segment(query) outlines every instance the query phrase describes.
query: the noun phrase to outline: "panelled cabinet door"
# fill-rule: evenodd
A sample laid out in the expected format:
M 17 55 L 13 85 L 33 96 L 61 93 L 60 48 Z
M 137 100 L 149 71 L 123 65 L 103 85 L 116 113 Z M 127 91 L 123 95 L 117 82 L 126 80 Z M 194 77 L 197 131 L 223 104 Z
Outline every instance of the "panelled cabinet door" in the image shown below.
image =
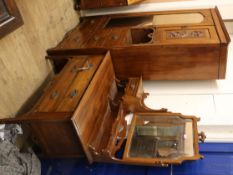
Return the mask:
M 22 25 L 23 23 L 21 16 L 16 5 L 14 0 L 0 0 L 0 38 L 1 38 L 14 30 Z

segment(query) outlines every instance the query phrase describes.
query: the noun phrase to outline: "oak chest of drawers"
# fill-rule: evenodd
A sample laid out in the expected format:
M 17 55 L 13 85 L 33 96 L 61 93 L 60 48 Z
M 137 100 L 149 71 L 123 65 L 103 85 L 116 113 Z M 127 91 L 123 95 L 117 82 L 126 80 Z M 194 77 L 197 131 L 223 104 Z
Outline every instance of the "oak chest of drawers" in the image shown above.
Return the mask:
M 48 50 L 48 55 L 53 56 L 72 55 L 78 53 L 88 53 L 103 52 L 109 50 L 111 55 L 116 75 L 116 77 L 123 80 L 129 77 L 136 77 L 141 76 L 147 80 L 193 80 L 220 79 L 225 78 L 225 74 L 227 61 L 227 50 L 230 39 L 217 8 L 213 9 L 185 10 L 175 11 L 153 12 L 142 13 L 122 14 L 105 16 L 89 17 L 83 18 L 81 23 L 66 35 L 62 41 L 54 48 Z

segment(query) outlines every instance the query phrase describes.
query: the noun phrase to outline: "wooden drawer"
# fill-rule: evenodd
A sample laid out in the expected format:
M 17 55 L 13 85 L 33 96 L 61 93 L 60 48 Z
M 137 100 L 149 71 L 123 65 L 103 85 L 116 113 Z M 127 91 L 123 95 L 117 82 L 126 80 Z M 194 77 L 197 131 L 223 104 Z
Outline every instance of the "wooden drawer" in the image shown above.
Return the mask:
M 93 17 L 91 18 L 84 18 L 80 24 L 75 28 L 66 34 L 63 39 L 64 42 L 62 42 L 57 46 L 61 49 L 64 49 L 68 47 L 71 49 L 74 48 L 78 48 L 87 47 L 88 43 L 88 41 L 95 37 L 92 36 L 95 35 L 102 27 L 106 22 L 106 17 L 104 17 L 100 19 L 97 17 Z M 87 30 L 85 29 L 90 29 L 91 27 L 91 30 Z
M 97 55 L 93 56 L 84 56 L 74 57 L 69 60 L 61 72 L 57 75 L 56 75 L 54 79 L 49 86 L 34 111 L 41 112 L 69 112 L 73 111 L 78 104 L 83 94 L 88 86 L 94 75 L 103 58 L 103 55 Z

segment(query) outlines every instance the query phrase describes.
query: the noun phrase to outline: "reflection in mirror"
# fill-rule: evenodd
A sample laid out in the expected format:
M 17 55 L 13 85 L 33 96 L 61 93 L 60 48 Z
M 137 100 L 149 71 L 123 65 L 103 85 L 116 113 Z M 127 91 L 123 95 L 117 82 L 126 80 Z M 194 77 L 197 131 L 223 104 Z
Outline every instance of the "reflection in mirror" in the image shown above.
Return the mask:
M 130 157 L 154 158 L 166 158 L 175 159 L 181 156 L 194 156 L 193 137 L 193 124 L 191 119 L 186 119 L 176 116 L 140 116 L 136 116 L 136 122 L 135 127 L 133 132 L 133 136 L 130 148 L 129 155 Z
M 111 18 L 109 22 L 108 22 L 106 26 L 107 28 L 111 27 L 109 28 L 116 27 L 123 27 L 140 26 L 144 26 L 148 24 L 151 24 L 153 17 L 152 15 L 148 16 L 143 16 L 127 17 Z
M 200 13 L 185 13 L 181 14 L 177 14 L 155 15 L 141 16 L 127 17 L 123 17 L 111 18 L 108 23 L 107 22 L 106 28 L 119 27 L 135 27 L 150 26 L 163 25 L 182 24 L 191 24 L 200 23 L 204 20 L 204 16 Z
M 204 16 L 202 14 L 198 13 L 185 13 L 183 14 L 174 14 L 158 15 L 154 15 L 153 20 L 153 25 L 163 25 L 180 24 L 187 24 L 196 23 L 200 23 L 204 20 Z

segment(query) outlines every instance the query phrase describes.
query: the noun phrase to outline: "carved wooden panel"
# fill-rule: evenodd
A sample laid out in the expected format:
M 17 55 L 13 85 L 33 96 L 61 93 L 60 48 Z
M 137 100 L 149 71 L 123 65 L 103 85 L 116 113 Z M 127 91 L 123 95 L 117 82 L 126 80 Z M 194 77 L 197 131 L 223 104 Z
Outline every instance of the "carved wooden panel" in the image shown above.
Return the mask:
M 169 31 L 165 34 L 167 34 L 166 38 L 169 39 L 176 39 L 191 38 L 204 38 L 208 37 L 209 39 L 209 37 L 205 31 L 203 30 L 179 30 L 175 31 Z
M 215 29 L 213 26 L 200 26 L 202 27 L 196 26 L 188 27 L 173 27 L 161 28 L 157 28 L 157 32 L 155 33 L 153 38 L 153 42 L 159 43 L 174 44 L 181 43 L 186 44 L 190 43 L 191 44 L 198 44 L 202 43 L 211 44 L 209 43 L 215 44 L 219 43 L 219 39 Z
M 22 25 L 23 23 L 21 16 L 16 5 L 14 0 L 0 0 L 0 38 L 1 38 L 7 34 L 11 32 Z

